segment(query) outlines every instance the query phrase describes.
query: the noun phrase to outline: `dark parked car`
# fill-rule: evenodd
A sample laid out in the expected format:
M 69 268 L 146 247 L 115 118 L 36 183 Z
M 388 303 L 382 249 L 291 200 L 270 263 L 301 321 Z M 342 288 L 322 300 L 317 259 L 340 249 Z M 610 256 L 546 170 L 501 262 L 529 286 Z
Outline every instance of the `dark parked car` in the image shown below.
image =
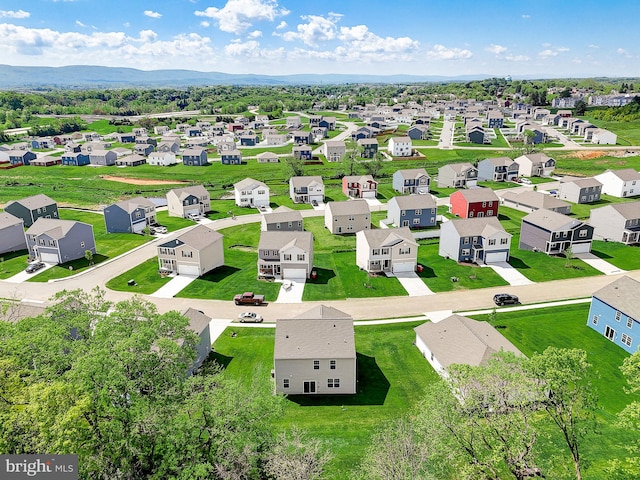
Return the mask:
M 519 300 L 517 296 L 509 294 L 503 293 L 502 294 L 498 294 L 494 295 L 493 299 L 495 304 L 499 306 L 505 305 L 508 304 L 518 304 Z
M 25 272 L 29 273 L 33 273 L 45 267 L 45 264 L 42 262 L 35 262 L 30 264 L 26 267 Z

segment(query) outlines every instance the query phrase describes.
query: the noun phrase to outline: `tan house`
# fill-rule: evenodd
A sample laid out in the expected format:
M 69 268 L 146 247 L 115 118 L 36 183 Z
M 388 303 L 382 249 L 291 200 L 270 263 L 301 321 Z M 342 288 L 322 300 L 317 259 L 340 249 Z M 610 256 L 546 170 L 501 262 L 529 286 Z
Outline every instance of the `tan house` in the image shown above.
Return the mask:
M 344 141 L 340 140 L 328 140 L 323 145 L 323 152 L 328 162 L 339 162 L 346 153 L 346 145 Z
M 224 264 L 224 258 L 223 235 L 203 225 L 198 225 L 187 232 L 175 238 L 162 243 L 157 248 L 160 273 L 196 276 L 200 276 Z
M 416 271 L 417 261 L 418 245 L 408 227 L 400 227 L 402 228 L 362 230 L 356 233 L 356 265 L 369 273 L 377 272 L 392 273 L 412 272 Z
M 194 215 L 199 216 L 203 215 L 210 210 L 210 193 L 201 185 L 187 187 L 170 190 L 166 195 L 168 208 L 168 215 L 173 216 L 186 218 L 190 215 Z
M 310 277 L 313 266 L 314 247 L 312 233 L 304 231 L 262 231 L 258 247 L 258 258 L 257 265 L 259 278 L 267 278 L 303 281 Z
M 292 395 L 312 395 L 353 394 L 357 393 L 356 354 L 353 321 L 349 315 L 334 308 L 320 305 L 294 318 L 277 320 L 274 350 L 274 368 L 275 392 Z
M 371 228 L 371 216 L 369 206 L 366 200 L 361 199 L 337 202 L 328 202 L 325 208 L 325 227 L 333 234 L 343 234 L 354 233 Z

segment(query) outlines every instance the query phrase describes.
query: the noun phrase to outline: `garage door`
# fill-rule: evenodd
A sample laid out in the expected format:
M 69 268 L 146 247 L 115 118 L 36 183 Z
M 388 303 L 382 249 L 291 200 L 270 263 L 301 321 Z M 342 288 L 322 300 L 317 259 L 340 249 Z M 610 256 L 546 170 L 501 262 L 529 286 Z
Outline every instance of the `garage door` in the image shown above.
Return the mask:
M 485 263 L 487 263 L 506 262 L 507 260 L 508 252 L 487 252 L 486 254 Z
M 133 224 L 133 233 L 139 233 L 143 231 L 146 226 L 146 222 L 139 222 L 135 224 Z
M 404 262 L 400 263 L 394 263 L 392 269 L 393 273 L 411 272 L 415 271 L 415 263 L 411 262 Z
M 200 214 L 199 206 L 198 208 L 184 209 L 184 216 L 186 217 L 191 214 L 197 215 L 201 215 Z
M 590 249 L 591 245 L 588 241 L 587 243 L 573 244 L 571 248 L 572 248 L 572 253 L 586 253 L 590 252 Z
M 40 260 L 43 262 L 53 264 L 57 264 L 59 263 L 59 259 L 57 254 L 53 253 L 40 253 Z
M 284 269 L 283 272 L 282 277 L 283 279 L 294 280 L 306 280 L 307 275 L 306 274 L 306 270 L 304 269 L 294 269 L 290 268 L 288 269 Z
M 363 198 L 376 198 L 376 192 L 374 191 L 365 191 L 367 192 L 363 192 L 362 195 Z
M 178 274 L 183 275 L 195 276 L 199 276 L 199 267 L 196 265 L 179 265 L 178 268 Z

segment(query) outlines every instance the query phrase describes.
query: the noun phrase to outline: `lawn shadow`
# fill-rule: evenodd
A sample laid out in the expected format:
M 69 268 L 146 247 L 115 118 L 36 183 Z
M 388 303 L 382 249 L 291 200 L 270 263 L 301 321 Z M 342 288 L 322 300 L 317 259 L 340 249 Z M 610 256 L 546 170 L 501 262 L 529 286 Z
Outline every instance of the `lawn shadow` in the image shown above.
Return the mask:
M 613 258 L 612 256 L 606 253 L 591 249 L 591 253 L 603 259 L 609 259 Z
M 226 264 L 211 271 L 200 277 L 201 280 L 212 282 L 219 282 L 223 280 L 227 277 L 236 273 L 241 270 L 236 267 L 227 266 Z
M 13 252 L 7 252 L 1 255 L 0 254 L 0 259 L 3 261 L 7 261 L 21 256 L 28 255 L 28 250 L 25 249 Z
M 437 276 L 432 268 L 426 265 L 422 264 L 421 264 L 423 268 L 421 272 L 419 270 L 418 275 L 421 278 L 434 278 Z
M 216 369 L 225 370 L 232 361 L 234 357 L 227 356 L 212 350 L 207 357 L 203 363 L 202 368 L 207 370 L 212 369 Z
M 301 406 L 333 406 L 360 405 L 383 405 L 391 385 L 373 357 L 357 353 L 357 394 L 353 395 L 288 395 L 287 399 Z
M 529 269 L 530 267 L 522 260 L 516 257 L 512 256 L 511 256 L 508 263 L 513 267 L 517 269 Z
M 307 283 L 314 284 L 328 284 L 332 278 L 336 277 L 335 271 L 330 269 L 322 268 L 314 268 L 313 271 L 315 271 L 317 275 L 315 279 L 308 280 Z

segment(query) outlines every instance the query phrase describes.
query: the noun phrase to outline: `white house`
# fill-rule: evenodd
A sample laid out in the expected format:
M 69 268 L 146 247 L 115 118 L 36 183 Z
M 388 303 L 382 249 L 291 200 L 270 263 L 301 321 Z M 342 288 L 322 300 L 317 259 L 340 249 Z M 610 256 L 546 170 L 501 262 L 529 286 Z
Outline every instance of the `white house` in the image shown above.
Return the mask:
M 388 144 L 388 153 L 392 156 L 404 157 L 408 157 L 412 155 L 412 141 L 410 137 L 406 136 L 404 137 L 393 137 L 389 139 Z
M 615 145 L 617 141 L 617 135 L 614 133 L 604 129 L 595 129 L 589 133 L 585 133 L 585 139 L 589 134 L 591 138 L 591 143 L 596 144 L 608 144 Z
M 636 196 L 640 195 L 640 173 L 633 169 L 607 170 L 603 173 L 593 177 L 602 184 L 602 193 L 620 198 Z
M 242 207 L 258 207 L 269 206 L 270 202 L 270 190 L 268 186 L 262 182 L 249 178 L 243 180 L 234 184 L 235 205 Z
M 408 227 L 388 229 L 375 229 L 363 230 L 356 232 L 356 263 L 360 268 L 369 272 L 379 272 L 392 273 L 411 272 L 415 271 L 417 264 L 418 245 Z
M 324 195 L 325 189 L 322 177 L 320 176 L 292 176 L 289 181 L 289 191 L 290 197 L 294 203 L 305 203 L 309 204 L 313 202 L 322 203 L 324 202 Z
M 151 152 L 147 158 L 147 162 L 149 165 L 162 166 L 166 166 L 175 165 L 178 163 L 174 152 L 166 151 L 164 152 L 160 151 L 155 152 Z

